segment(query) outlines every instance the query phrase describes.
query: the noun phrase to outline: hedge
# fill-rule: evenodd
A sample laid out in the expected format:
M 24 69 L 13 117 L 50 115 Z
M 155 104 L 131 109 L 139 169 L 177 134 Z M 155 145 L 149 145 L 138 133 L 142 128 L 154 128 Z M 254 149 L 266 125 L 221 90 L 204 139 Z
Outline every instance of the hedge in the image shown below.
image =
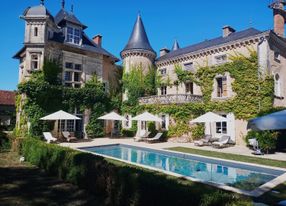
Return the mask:
M 81 188 L 85 189 L 98 198 L 102 205 L 112 205 L 116 206 L 127 205 L 238 205 L 250 205 L 250 201 L 236 194 L 224 191 L 218 189 L 204 184 L 192 182 L 181 178 L 177 178 L 160 173 L 133 166 L 117 161 L 111 160 L 88 153 L 78 151 L 56 145 L 48 144 L 41 141 L 30 138 L 25 138 L 22 143 L 20 151 L 27 161 L 41 168 L 50 174 L 77 185 Z

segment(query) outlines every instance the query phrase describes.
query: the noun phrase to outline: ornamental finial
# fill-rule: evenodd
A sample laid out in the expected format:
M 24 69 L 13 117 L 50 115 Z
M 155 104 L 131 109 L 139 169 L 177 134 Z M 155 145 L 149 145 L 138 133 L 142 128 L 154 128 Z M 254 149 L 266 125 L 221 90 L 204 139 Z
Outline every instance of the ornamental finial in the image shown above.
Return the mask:
M 61 6 L 63 10 L 65 7 L 65 0 L 62 0 Z

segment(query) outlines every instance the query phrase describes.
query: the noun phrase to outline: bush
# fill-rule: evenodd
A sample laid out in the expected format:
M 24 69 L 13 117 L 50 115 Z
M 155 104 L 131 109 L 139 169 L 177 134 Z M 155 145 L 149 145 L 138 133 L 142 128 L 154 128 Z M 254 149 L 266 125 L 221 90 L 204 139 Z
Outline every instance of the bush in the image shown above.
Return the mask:
M 2 131 L 0 129 L 0 151 L 5 150 L 7 150 L 11 148 L 11 141 L 9 137 Z
M 192 134 L 192 138 L 193 140 L 200 139 L 203 137 L 204 137 L 205 132 L 205 128 L 204 124 L 198 124 L 194 126 L 194 128 L 193 126 L 191 130 Z
M 189 133 L 191 131 L 190 128 L 189 123 L 187 122 L 180 121 L 178 122 L 174 125 L 170 125 L 169 127 L 168 136 L 171 137 L 180 137 L 184 135 Z
M 148 122 L 147 124 L 148 130 L 150 133 L 151 134 L 148 136 L 153 137 L 158 133 L 158 130 L 156 130 L 156 126 L 155 122 Z
M 249 131 L 245 139 L 248 145 L 248 140 L 252 138 L 256 138 L 258 142 L 259 147 L 263 152 L 267 153 L 274 152 L 276 148 L 278 135 L 278 132 L 266 131 Z
M 89 153 L 85 153 L 62 147 L 55 145 L 49 144 L 30 138 L 26 138 L 22 143 L 21 151 L 26 160 L 40 167 L 49 173 L 79 186 L 79 187 L 87 190 L 98 198 L 98 200 L 103 203 L 99 205 L 189 205 L 224 205 L 235 202 L 239 199 L 238 195 L 222 191 L 217 194 L 220 190 L 204 184 L 191 182 L 191 181 L 165 175 L 161 173 L 144 169 L 140 167 L 133 166 L 113 160 L 109 160 Z M 215 193 L 217 198 L 211 198 Z M 206 204 L 205 198 L 208 199 Z

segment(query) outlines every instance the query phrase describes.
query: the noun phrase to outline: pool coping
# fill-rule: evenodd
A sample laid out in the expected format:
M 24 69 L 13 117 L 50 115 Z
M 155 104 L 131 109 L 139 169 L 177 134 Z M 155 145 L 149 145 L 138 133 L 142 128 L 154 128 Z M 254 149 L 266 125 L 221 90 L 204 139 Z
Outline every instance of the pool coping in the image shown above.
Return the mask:
M 277 167 L 260 165 L 258 164 L 229 160 L 194 154 L 180 152 L 163 149 L 156 149 L 148 147 L 140 146 L 135 146 L 131 144 L 109 143 L 111 144 L 107 144 L 94 146 L 85 146 L 74 148 L 76 150 L 92 154 L 96 156 L 101 156 L 108 159 L 112 159 L 132 165 L 163 173 L 169 175 L 190 180 L 194 182 L 197 182 L 209 185 L 221 189 L 252 197 L 258 197 L 265 193 L 269 191 L 280 184 L 284 183 L 286 180 L 286 169 Z M 156 168 L 149 166 L 131 162 L 126 160 L 124 160 L 106 155 L 100 154 L 94 152 L 83 150 L 84 148 L 88 148 L 108 146 L 114 146 L 119 145 L 150 150 L 156 151 L 156 150 L 164 153 L 168 153 L 186 156 L 192 156 L 199 157 L 205 159 L 209 159 L 218 161 L 222 161 L 231 163 L 240 164 L 248 166 L 252 166 L 256 167 L 269 169 L 276 170 L 283 172 L 282 174 L 251 191 L 248 191 L 229 186 L 217 183 L 202 180 L 186 176 Z

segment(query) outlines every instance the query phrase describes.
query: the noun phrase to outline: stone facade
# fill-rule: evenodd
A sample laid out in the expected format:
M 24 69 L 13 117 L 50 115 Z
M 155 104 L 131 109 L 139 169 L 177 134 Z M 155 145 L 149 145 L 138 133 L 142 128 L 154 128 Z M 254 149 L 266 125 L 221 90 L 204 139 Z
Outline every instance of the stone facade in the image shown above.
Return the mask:
M 198 68 L 206 66 L 214 66 L 226 63 L 230 61 L 232 56 L 240 55 L 249 56 L 251 51 L 257 52 L 259 65 L 257 71 L 262 78 L 266 75 L 272 75 L 275 83 L 273 107 L 286 106 L 286 87 L 285 83 L 286 73 L 284 69 L 286 66 L 286 41 L 284 37 L 284 29 L 286 13 L 284 9 L 285 1 L 276 1 L 269 7 L 273 9 L 274 30 L 262 32 L 252 28 L 237 32 L 231 26 L 224 26 L 222 30 L 222 36 L 180 49 L 176 41 L 171 51 L 166 48 L 160 49 L 160 56 L 155 62 L 158 74 L 162 77 L 162 86 L 158 89 L 157 96 L 143 97 L 139 99 L 139 104 L 181 104 L 199 101 L 203 94 L 201 88 L 193 82 L 187 82 L 178 84 L 178 80 L 175 69 L 178 66 L 185 70 L 195 73 Z M 206 132 L 215 131 L 212 135 L 219 137 L 224 134 L 229 135 L 234 143 L 240 145 L 245 144 L 243 138 L 247 132 L 247 121 L 243 120 L 237 119 L 233 113 L 228 113 L 221 111 L 218 113 L 228 119 L 227 123 L 221 123 L 219 132 L 216 123 L 206 126 Z M 213 91 L 211 95 L 211 101 L 223 101 L 235 97 L 236 93 L 232 90 L 232 83 L 236 80 L 231 78 L 228 72 L 223 74 L 217 74 L 213 82 Z M 127 61 L 132 62 L 137 59 L 131 56 Z M 224 126 L 226 133 L 222 132 Z
M 109 80 L 116 68 L 115 63 L 119 61 L 117 58 L 103 48 L 101 42 L 103 37 L 99 35 L 92 40 L 88 38 L 84 31 L 87 27 L 79 21 L 72 12 L 67 12 L 64 7 L 64 2 L 61 9 L 56 16 L 52 16 L 51 14 L 43 4 L 38 6 L 27 8 L 21 17 L 25 22 L 24 47 L 13 57 L 20 60 L 19 69 L 19 83 L 29 79 L 32 73 L 39 70 L 42 70 L 45 59 L 57 61 L 62 68 L 61 77 L 63 86 L 81 88 L 95 73 L 99 80 L 105 83 L 106 91 L 108 91 Z M 83 121 L 79 123 L 81 126 L 74 125 L 77 129 L 87 125 L 89 118 L 89 112 L 87 111 L 80 115 L 76 110 L 74 114 L 81 116 Z M 17 122 L 20 122 L 20 115 L 17 115 Z M 66 124 L 64 129 L 67 129 Z

